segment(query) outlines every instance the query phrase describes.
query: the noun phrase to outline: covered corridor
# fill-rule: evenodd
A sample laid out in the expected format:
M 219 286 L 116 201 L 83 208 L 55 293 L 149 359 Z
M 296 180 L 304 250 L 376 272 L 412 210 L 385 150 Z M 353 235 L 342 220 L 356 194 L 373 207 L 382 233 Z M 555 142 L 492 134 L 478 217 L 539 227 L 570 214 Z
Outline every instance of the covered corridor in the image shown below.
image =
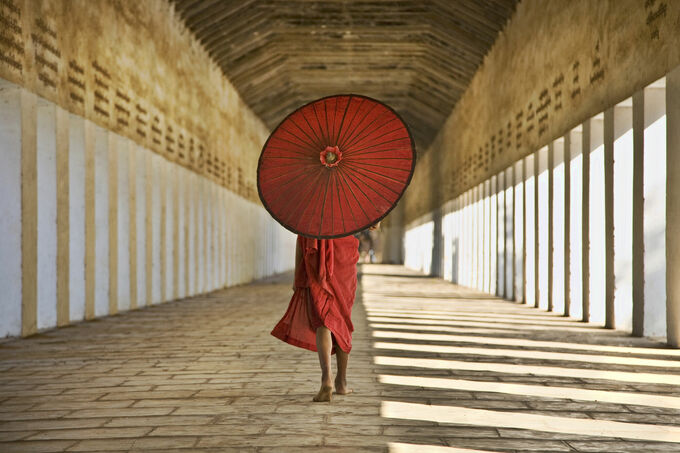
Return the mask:
M 678 0 L 53 0 L 0 0 L 0 452 L 57 451 L 272 451 L 507 452 L 512 451 L 655 452 L 680 451 L 680 7 Z M 371 160 L 371 176 L 389 178 L 382 168 L 407 172 L 409 186 L 375 232 L 358 266 L 360 278 L 353 315 L 355 329 L 349 376 L 355 395 L 336 395 L 330 405 L 310 402 L 319 379 L 317 355 L 282 343 L 268 334 L 290 301 L 296 237 L 265 210 L 257 182 L 258 158 L 270 134 L 294 108 L 335 93 L 384 101 L 409 128 L 401 139 L 415 145 L 416 165 L 408 171 Z M 310 144 L 315 167 L 327 141 Z M 308 209 L 291 196 L 289 218 Z M 354 130 L 372 125 L 367 112 L 353 123 Z M 326 207 L 327 191 L 316 200 Z

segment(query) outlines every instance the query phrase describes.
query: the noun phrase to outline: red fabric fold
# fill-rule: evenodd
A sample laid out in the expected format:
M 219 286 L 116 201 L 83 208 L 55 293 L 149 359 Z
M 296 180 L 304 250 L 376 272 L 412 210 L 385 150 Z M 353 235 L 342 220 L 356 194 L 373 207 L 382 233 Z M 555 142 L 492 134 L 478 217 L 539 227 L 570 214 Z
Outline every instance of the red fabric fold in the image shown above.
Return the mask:
M 295 275 L 295 290 L 289 304 L 287 311 L 271 332 L 272 335 L 290 344 L 316 352 L 316 330 L 320 325 L 330 329 L 334 338 L 334 343 L 347 353 L 351 350 L 351 335 L 354 329 L 351 320 L 351 311 L 355 297 L 357 284 L 356 265 L 359 258 L 358 239 L 352 236 L 334 239 L 314 239 L 298 236 L 297 240 L 303 254 Z

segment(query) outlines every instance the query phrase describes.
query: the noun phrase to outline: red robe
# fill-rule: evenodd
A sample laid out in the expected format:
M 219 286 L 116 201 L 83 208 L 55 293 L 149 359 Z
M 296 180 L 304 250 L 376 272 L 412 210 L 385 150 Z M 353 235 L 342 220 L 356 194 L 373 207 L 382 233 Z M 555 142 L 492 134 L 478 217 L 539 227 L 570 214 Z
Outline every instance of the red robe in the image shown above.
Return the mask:
M 290 344 L 316 352 L 316 328 L 324 325 L 331 331 L 334 339 L 333 354 L 336 345 L 346 352 L 350 353 L 353 328 L 351 313 L 357 285 L 358 239 L 353 236 L 331 239 L 312 239 L 298 235 L 297 242 L 302 252 L 302 257 L 295 274 L 295 289 L 285 314 L 272 331 L 272 335 Z

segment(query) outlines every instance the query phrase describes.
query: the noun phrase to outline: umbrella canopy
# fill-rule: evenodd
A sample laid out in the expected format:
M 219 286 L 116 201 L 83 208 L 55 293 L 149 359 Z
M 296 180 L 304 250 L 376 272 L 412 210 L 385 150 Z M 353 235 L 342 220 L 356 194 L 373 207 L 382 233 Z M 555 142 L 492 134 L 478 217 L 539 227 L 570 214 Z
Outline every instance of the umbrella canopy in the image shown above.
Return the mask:
M 364 96 L 351 94 L 331 96 L 308 103 L 288 115 L 271 134 L 264 146 L 259 159 L 257 180 L 259 196 L 268 212 L 287 229 L 301 235 L 323 239 L 346 236 L 367 228 L 386 216 L 399 200 L 411 180 L 416 160 L 415 145 L 407 126 L 393 109 L 378 101 Z

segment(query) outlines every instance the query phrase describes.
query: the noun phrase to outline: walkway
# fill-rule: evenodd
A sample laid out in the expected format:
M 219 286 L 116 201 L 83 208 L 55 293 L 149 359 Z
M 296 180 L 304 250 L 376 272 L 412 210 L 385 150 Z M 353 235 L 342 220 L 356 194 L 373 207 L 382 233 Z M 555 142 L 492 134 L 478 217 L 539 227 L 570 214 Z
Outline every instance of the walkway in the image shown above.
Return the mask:
M 269 335 L 269 330 L 283 313 L 291 293 L 289 275 L 213 293 L 207 296 L 159 305 L 0 344 L 0 452 L 66 451 L 289 452 L 431 451 L 435 452 L 500 451 L 666 452 L 680 449 L 680 350 L 659 349 L 659 344 L 596 328 L 527 307 L 487 297 L 438 280 L 423 277 L 399 266 L 363 266 L 362 297 L 354 309 L 355 333 L 350 369 L 355 395 L 336 396 L 330 405 L 310 402 L 319 382 L 316 355 L 284 344 Z

